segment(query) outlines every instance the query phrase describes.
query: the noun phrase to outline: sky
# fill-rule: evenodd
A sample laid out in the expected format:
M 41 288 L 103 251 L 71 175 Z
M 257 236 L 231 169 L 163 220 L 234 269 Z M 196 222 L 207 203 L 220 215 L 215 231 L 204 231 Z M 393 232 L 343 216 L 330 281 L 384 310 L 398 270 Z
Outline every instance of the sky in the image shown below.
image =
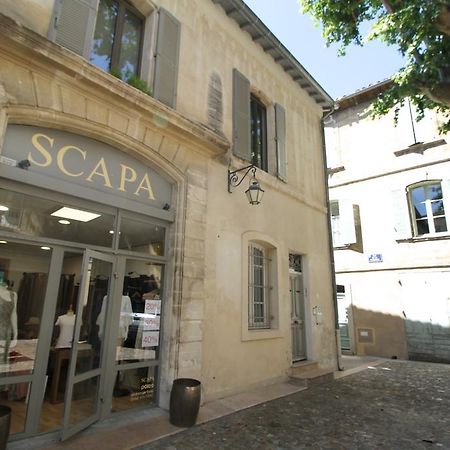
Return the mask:
M 360 89 L 388 78 L 403 66 L 402 57 L 394 47 L 373 41 L 363 47 L 355 46 L 349 47 L 345 56 L 341 57 L 337 55 L 338 46 L 327 48 L 321 34 L 321 29 L 315 25 L 311 16 L 301 14 L 298 0 L 243 0 L 271 31 L 296 58 L 315 79 L 334 99 L 351 94 Z

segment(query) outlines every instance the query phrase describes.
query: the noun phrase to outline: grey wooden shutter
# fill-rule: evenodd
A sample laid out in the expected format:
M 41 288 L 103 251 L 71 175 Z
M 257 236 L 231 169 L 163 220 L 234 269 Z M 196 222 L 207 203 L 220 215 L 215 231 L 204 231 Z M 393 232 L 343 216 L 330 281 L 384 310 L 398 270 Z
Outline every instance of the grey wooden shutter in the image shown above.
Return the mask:
M 251 153 L 250 116 L 250 83 L 248 79 L 236 69 L 233 69 L 233 153 L 238 156 L 248 161 L 251 161 Z
M 154 97 L 160 101 L 173 108 L 175 107 L 177 90 L 180 37 L 180 22 L 176 19 L 165 9 L 161 8 L 158 13 L 159 17 L 156 50 L 153 89 Z
M 275 104 L 275 119 L 276 137 L 277 167 L 277 176 L 282 180 L 286 182 L 287 180 L 287 163 L 286 140 L 286 128 L 285 111 L 283 107 L 279 104 Z
M 407 195 L 404 189 L 400 189 L 392 191 L 392 198 L 393 216 L 395 239 L 406 239 L 411 238 L 411 227 L 409 210 L 408 206 Z
M 55 4 L 55 8 L 52 25 L 49 31 L 49 38 L 57 43 L 86 58 L 89 58 L 91 51 L 97 13 L 97 8 L 99 0 L 58 0 Z

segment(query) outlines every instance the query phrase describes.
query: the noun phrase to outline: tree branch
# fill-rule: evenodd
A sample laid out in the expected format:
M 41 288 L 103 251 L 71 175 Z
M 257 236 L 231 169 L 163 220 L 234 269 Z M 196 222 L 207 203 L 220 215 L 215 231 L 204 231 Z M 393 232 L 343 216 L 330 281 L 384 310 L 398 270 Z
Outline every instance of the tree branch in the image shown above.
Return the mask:
M 381 2 L 385 8 L 388 12 L 388 13 L 392 14 L 394 12 L 394 8 L 390 1 L 388 0 L 381 0 Z
M 443 34 L 449 35 L 450 37 L 450 6 L 443 5 L 441 12 L 435 24 L 437 29 Z

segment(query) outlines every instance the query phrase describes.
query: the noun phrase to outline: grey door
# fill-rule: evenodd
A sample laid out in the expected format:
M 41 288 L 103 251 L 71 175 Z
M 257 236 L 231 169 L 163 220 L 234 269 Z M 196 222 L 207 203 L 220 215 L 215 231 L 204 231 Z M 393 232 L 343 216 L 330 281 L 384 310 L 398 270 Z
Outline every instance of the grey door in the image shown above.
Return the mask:
M 291 273 L 290 278 L 291 313 L 292 345 L 292 359 L 294 362 L 306 359 L 306 342 L 305 323 L 303 285 L 301 273 Z
M 82 269 L 82 277 L 78 297 L 77 304 L 74 308 L 76 315 L 67 387 L 66 389 L 62 439 L 66 439 L 92 424 L 100 418 L 100 410 L 104 381 L 104 372 L 103 368 L 105 364 L 107 340 L 106 328 L 107 318 L 110 314 L 110 302 L 114 295 L 111 291 L 114 257 L 86 249 L 83 260 Z M 101 300 L 101 312 L 96 319 L 87 307 L 89 298 L 96 295 L 95 288 L 99 281 L 107 286 L 106 293 Z M 93 326 L 94 321 L 97 339 L 88 341 L 84 339 L 86 329 Z

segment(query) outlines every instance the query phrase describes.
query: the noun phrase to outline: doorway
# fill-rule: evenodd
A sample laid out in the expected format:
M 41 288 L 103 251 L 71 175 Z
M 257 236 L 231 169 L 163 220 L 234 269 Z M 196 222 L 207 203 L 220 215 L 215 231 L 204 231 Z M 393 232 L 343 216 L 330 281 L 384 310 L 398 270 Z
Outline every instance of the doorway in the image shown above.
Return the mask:
M 290 287 L 291 309 L 291 323 L 292 345 L 292 361 L 297 362 L 306 359 L 306 340 L 305 317 L 305 301 L 301 260 L 301 255 L 290 255 Z
M 97 421 L 117 412 L 153 406 L 157 401 L 165 269 L 167 251 L 166 232 L 168 224 L 157 219 L 62 196 L 42 198 L 23 192 L 0 190 L 0 273 L 0 357 L 0 403 L 12 407 L 11 440 L 22 439 L 42 433 L 54 432 L 66 439 Z M 70 206 L 77 215 L 68 219 L 54 213 Z M 81 213 L 91 213 L 82 220 Z

